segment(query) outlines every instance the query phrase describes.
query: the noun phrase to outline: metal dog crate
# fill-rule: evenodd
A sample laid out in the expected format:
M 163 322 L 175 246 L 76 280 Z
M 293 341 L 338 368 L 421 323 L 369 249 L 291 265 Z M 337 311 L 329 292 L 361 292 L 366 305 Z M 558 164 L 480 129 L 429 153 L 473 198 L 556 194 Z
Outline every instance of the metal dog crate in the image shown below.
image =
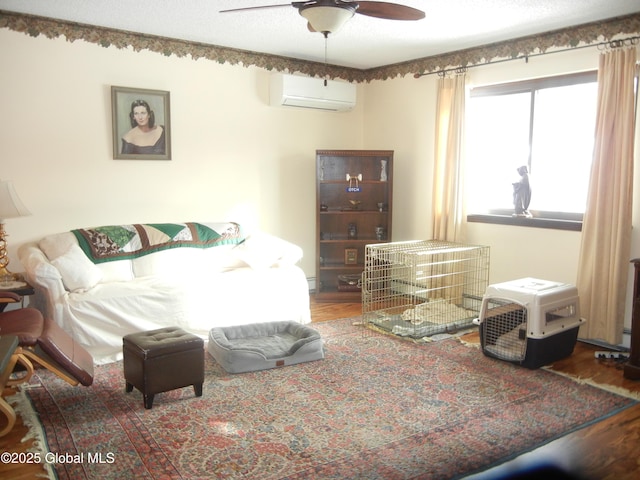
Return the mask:
M 570 355 L 573 351 L 577 338 L 579 326 L 585 321 L 579 317 L 579 296 L 575 286 L 568 284 L 530 278 L 521 279 L 488 286 L 484 296 L 480 317 L 480 336 L 483 353 L 488 356 L 519 364 L 528 368 L 538 368 Z
M 488 284 L 489 268 L 489 247 L 434 240 L 374 244 L 365 246 L 365 265 L 362 282 L 363 321 L 367 326 L 382 329 L 397 335 L 417 338 L 455 331 L 471 326 L 474 318 L 479 315 L 483 294 Z

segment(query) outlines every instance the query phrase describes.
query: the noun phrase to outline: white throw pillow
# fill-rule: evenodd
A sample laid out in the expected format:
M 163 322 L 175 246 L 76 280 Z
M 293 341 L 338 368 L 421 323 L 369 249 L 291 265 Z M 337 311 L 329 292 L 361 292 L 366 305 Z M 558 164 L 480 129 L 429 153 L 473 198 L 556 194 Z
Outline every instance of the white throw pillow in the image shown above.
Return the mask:
M 237 257 L 254 269 L 259 269 L 282 265 L 295 265 L 303 256 L 302 249 L 298 246 L 280 238 L 263 232 L 259 232 L 251 235 L 241 244 L 234 248 L 234 252 Z
M 50 261 L 59 271 L 66 289 L 70 291 L 82 291 L 92 289 L 102 278 L 102 273 L 98 267 L 90 260 L 78 245 L 72 245 L 64 254 Z

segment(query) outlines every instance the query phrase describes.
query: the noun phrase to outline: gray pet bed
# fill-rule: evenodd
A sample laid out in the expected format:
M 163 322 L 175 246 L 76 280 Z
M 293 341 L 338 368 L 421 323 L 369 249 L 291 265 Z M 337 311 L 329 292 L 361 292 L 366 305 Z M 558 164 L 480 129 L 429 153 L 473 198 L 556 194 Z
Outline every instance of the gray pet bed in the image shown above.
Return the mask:
M 292 321 L 283 321 L 279 322 L 258 323 L 228 327 L 212 328 L 209 333 L 208 351 L 219 364 L 229 373 L 240 373 L 267 369 L 317 360 L 324 359 L 323 342 L 321 336 L 316 330 Z

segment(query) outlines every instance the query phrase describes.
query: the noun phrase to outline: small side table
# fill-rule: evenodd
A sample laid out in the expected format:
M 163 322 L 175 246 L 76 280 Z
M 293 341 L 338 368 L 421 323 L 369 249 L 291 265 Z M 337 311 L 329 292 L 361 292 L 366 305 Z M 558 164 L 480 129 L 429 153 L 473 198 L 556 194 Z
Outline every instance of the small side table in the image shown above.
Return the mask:
M 0 283 L 0 291 L 6 291 L 14 293 L 18 295 L 22 298 L 21 303 L 21 307 L 24 307 L 24 297 L 27 296 L 34 295 L 35 291 L 34 287 L 27 282 L 22 274 L 15 274 L 14 277 L 15 277 L 14 281 L 7 284 Z

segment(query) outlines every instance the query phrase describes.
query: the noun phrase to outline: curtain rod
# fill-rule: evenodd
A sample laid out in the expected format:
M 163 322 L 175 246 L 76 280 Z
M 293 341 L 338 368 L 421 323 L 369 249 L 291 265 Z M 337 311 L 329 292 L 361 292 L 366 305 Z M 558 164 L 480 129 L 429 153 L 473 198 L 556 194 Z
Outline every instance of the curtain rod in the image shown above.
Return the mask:
M 594 44 L 572 47 L 546 52 L 527 54 L 519 56 L 465 66 L 461 66 L 435 71 L 424 73 L 418 73 L 414 74 L 414 78 L 418 79 L 422 77 L 436 74 L 440 76 L 444 76 L 449 73 L 453 72 L 457 74 L 465 73 L 468 69 L 483 66 L 525 59 L 526 63 L 530 58 L 550 54 L 559 53 L 587 48 L 596 47 L 601 50 L 618 48 L 640 44 L 640 36 L 634 36 L 622 39 L 618 39 Z

